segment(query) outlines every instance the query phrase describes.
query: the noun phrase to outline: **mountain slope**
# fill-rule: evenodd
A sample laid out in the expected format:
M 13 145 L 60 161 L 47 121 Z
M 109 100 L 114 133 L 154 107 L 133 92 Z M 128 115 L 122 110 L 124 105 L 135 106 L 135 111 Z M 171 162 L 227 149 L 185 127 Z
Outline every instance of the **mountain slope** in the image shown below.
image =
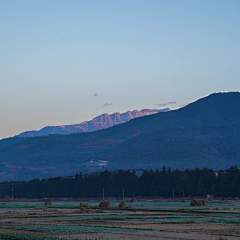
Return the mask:
M 193 168 L 197 166 L 200 167 L 210 167 L 216 169 L 221 168 L 225 169 L 233 165 L 240 165 L 240 122 L 222 125 L 199 126 L 193 127 L 180 127 L 163 130 L 154 131 L 136 136 L 129 139 L 120 144 L 108 149 L 101 153 L 95 155 L 95 158 L 114 162 L 119 168 L 124 167 L 127 163 L 131 163 L 131 167 L 138 168 L 160 167 L 164 165 L 170 166 L 173 168 Z
M 146 116 L 154 114 L 161 112 L 165 112 L 170 111 L 169 107 L 164 109 L 143 109 L 140 111 L 137 110 L 131 111 L 126 112 L 121 114 L 116 112 L 110 115 L 106 113 L 99 116 L 89 121 L 81 122 L 83 123 L 73 125 L 53 126 L 49 126 L 45 127 L 38 131 L 28 131 L 15 136 L 16 137 L 29 137 L 42 136 L 52 134 L 64 134 L 68 135 L 69 134 L 76 133 L 91 132 L 107 128 L 123 123 L 135 118 Z
M 163 164 L 176 168 L 204 166 L 215 168 L 229 167 L 233 164 L 240 165 L 239 155 L 240 137 L 239 123 L 240 121 L 240 92 L 232 92 L 230 93 L 222 93 L 212 94 L 188 105 L 181 109 L 133 119 L 125 123 L 95 132 L 66 135 L 57 135 L 29 138 L 8 147 L 0 150 L 0 179 L 8 178 L 17 179 L 24 179 L 38 176 L 39 178 L 60 175 L 70 175 L 82 171 L 99 171 L 99 169 L 84 169 L 81 164 L 91 159 L 104 159 L 109 161 L 108 169 L 131 168 L 151 168 L 162 167 Z
M 0 142 L 0 149 L 3 148 L 5 148 L 19 142 L 24 140 L 24 138 L 13 137 L 11 138 L 1 139 Z

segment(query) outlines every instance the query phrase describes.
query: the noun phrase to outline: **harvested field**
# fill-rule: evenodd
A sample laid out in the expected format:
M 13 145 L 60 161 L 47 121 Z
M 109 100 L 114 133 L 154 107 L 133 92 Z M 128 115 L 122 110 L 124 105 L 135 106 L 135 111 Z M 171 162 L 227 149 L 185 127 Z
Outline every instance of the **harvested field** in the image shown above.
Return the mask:
M 67 202 L 62 202 L 52 201 L 52 205 L 44 205 L 44 202 L 8 202 L 0 205 L 0 239 L 19 239 L 15 236 L 25 240 L 24 236 L 29 235 L 28 239 L 49 239 L 53 238 L 70 239 L 213 239 L 240 239 L 240 202 L 216 201 L 206 202 L 206 206 L 190 206 L 190 201 L 186 202 L 167 202 L 169 201 L 156 202 L 150 201 L 126 202 L 124 208 L 119 209 L 119 202 L 111 201 L 111 207 L 108 207 L 99 209 L 99 201 L 92 201 L 80 203 L 79 201 Z M 84 213 L 80 206 L 84 206 Z M 8 238 L 8 234 L 12 234 Z

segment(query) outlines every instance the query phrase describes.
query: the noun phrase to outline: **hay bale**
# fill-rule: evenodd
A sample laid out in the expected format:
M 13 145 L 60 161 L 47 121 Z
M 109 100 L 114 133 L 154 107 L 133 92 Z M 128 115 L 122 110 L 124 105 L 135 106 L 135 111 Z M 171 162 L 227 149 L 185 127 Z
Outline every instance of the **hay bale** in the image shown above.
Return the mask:
M 84 203 L 84 205 L 81 201 L 79 206 L 76 207 L 79 208 L 80 208 L 80 212 L 83 213 L 87 212 L 90 210 L 88 209 L 89 207 L 88 203 Z
M 52 200 L 50 199 L 45 199 L 45 205 L 52 205 Z
M 204 200 L 200 200 L 198 201 L 194 199 L 192 199 L 190 203 L 190 206 L 206 206 L 206 202 Z
M 89 208 L 89 204 L 88 203 L 84 203 L 83 205 L 85 208 Z
M 99 203 L 99 207 L 102 208 L 110 208 L 111 206 L 111 205 L 110 201 L 104 200 L 105 201 L 102 201 Z
M 118 207 L 118 208 L 122 209 L 125 208 L 125 202 L 123 201 L 121 201 Z
M 197 201 L 194 199 L 192 199 L 190 203 L 190 206 L 197 206 Z
M 134 198 L 133 198 L 129 201 L 132 203 L 136 203 L 138 201 Z
M 206 204 L 205 200 L 201 200 L 197 202 L 197 206 L 206 206 Z

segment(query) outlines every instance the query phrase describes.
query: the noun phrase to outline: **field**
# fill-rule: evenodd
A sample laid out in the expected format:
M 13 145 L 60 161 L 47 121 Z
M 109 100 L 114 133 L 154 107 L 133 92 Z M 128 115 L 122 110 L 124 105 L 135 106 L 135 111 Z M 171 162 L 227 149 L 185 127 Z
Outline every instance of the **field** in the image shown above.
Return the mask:
M 45 207 L 44 202 L 10 202 L 0 203 L 0 239 L 51 239 L 55 238 L 62 239 L 213 239 L 240 239 L 240 203 L 231 201 L 212 201 L 206 202 L 207 206 L 200 207 L 190 206 L 189 201 L 182 202 L 178 201 L 173 202 L 162 200 L 157 202 L 144 200 L 134 203 L 126 202 L 126 208 L 122 209 L 118 209 L 119 202 L 111 201 L 111 208 L 99 209 L 97 201 L 89 201 L 85 207 L 79 208 L 80 201 L 69 201 L 63 202 L 53 201 L 53 204 Z

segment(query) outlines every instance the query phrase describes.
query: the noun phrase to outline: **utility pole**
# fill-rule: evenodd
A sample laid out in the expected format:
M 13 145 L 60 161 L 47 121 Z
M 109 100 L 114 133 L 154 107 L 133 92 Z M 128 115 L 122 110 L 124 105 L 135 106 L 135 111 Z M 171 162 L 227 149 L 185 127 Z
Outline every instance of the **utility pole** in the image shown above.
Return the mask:
M 13 186 L 11 190 L 10 190 L 12 193 L 12 199 L 13 197 Z
M 103 201 L 104 199 L 104 187 L 103 189 Z
M 173 199 L 174 197 L 174 188 L 173 190 Z
M 123 201 L 124 199 L 124 188 L 123 190 Z
M 183 190 L 183 198 L 185 198 L 185 195 Z

